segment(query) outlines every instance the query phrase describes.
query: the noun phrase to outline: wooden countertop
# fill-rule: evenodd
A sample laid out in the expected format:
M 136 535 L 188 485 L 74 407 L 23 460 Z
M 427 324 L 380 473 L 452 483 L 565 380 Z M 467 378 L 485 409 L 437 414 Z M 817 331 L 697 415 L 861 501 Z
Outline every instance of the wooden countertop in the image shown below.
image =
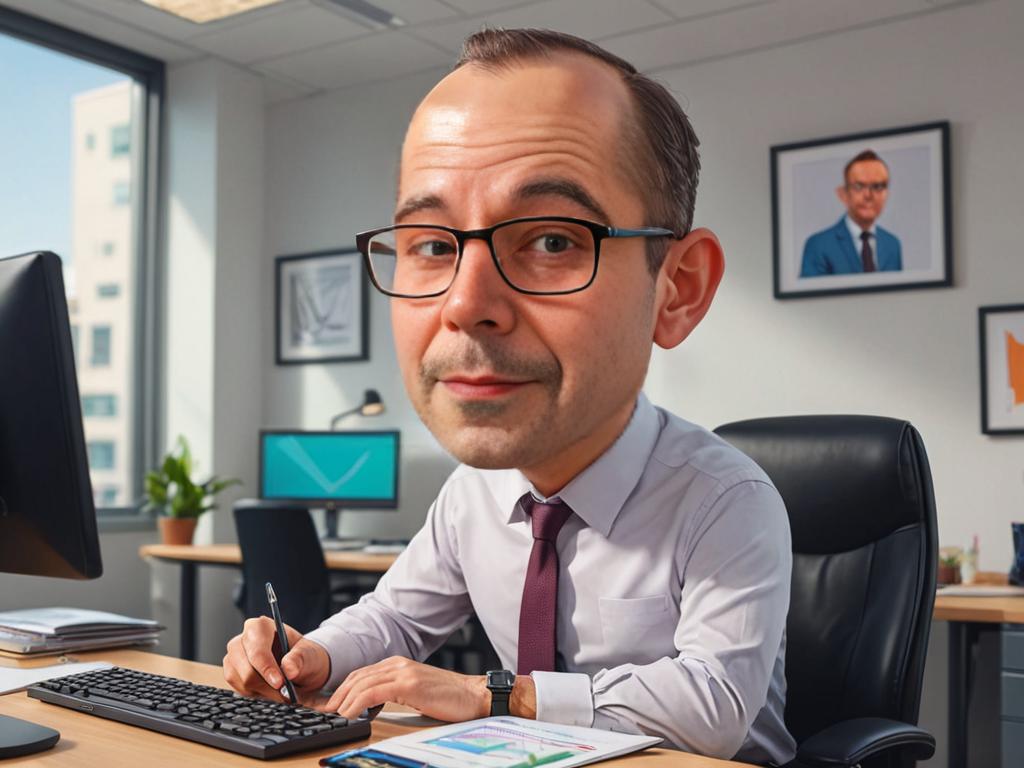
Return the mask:
M 141 557 L 175 561 L 186 561 L 220 565 L 237 565 L 241 563 L 241 554 L 238 546 L 231 544 L 209 545 L 177 545 L 151 544 L 140 546 L 139 553 Z M 327 551 L 323 552 L 328 569 L 384 573 L 398 557 L 394 554 L 371 554 L 355 551 Z

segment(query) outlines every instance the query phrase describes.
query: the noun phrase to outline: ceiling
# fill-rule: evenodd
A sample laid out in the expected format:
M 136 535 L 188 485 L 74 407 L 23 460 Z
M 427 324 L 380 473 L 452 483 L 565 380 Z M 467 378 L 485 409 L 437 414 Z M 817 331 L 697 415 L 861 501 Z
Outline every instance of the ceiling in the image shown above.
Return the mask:
M 406 22 L 403 27 L 383 29 L 326 0 L 291 0 L 204 25 L 193 24 L 134 0 L 0 0 L 0 6 L 7 6 L 175 64 L 212 56 L 255 72 L 267 79 L 267 101 L 275 102 L 450 66 L 464 37 L 483 26 L 549 27 L 591 39 L 646 71 L 653 72 L 938 11 L 979 0 L 679 0 L 371 0 Z

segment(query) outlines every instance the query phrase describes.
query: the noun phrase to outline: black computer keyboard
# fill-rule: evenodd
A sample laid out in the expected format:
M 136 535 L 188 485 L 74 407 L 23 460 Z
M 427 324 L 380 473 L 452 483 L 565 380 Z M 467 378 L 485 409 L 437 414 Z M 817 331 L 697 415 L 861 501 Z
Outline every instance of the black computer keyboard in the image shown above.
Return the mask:
M 114 667 L 45 681 L 28 689 L 30 697 L 252 757 L 267 759 L 305 750 L 330 747 L 340 743 L 369 737 L 371 724 L 368 719 L 349 720 L 337 715 L 327 715 L 307 708 L 269 701 L 242 697 L 228 690 L 123 668 Z

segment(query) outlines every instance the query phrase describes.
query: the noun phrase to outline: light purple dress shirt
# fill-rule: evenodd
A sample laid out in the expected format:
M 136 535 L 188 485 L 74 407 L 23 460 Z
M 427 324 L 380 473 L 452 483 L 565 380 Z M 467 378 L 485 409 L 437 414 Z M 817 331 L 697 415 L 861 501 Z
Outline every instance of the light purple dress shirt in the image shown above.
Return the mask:
M 788 520 L 782 500 L 764 472 L 747 457 L 707 431 L 653 406 L 641 393 L 628 427 L 608 450 L 557 494 L 575 511 L 556 540 L 560 567 L 557 623 L 559 672 L 534 672 L 538 720 L 660 736 L 679 749 L 716 757 L 782 765 L 794 757 L 795 745 L 783 722 L 785 634 L 792 561 Z M 481 470 L 462 465 L 449 477 L 428 513 L 425 524 L 372 592 L 306 636 L 326 648 L 333 664 L 328 687 L 337 687 L 351 671 L 394 655 L 424 660 L 474 611 L 506 669 L 516 669 L 519 608 L 532 541 L 530 524 L 517 502 L 533 486 L 518 470 Z

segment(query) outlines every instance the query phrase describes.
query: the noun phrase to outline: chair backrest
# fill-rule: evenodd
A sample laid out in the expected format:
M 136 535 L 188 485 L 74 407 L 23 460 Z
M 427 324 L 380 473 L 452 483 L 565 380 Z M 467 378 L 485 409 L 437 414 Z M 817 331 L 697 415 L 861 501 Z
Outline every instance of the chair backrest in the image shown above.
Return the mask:
M 791 601 L 787 624 L 787 683 L 786 724 L 799 743 L 830 724 L 855 717 L 878 716 L 917 725 L 925 657 L 935 595 L 937 548 L 937 531 L 933 490 L 928 461 L 919 432 L 906 421 L 871 416 L 795 416 L 752 420 L 724 425 L 715 431 L 758 463 L 774 482 L 786 504 L 791 526 L 794 558 Z
M 240 607 L 247 618 L 270 614 L 265 589 L 265 582 L 272 581 L 284 622 L 304 633 L 316 628 L 329 614 L 330 596 L 329 575 L 316 531 L 307 507 L 247 499 L 236 502 L 233 511 L 238 540 L 241 548 L 244 596 Z

